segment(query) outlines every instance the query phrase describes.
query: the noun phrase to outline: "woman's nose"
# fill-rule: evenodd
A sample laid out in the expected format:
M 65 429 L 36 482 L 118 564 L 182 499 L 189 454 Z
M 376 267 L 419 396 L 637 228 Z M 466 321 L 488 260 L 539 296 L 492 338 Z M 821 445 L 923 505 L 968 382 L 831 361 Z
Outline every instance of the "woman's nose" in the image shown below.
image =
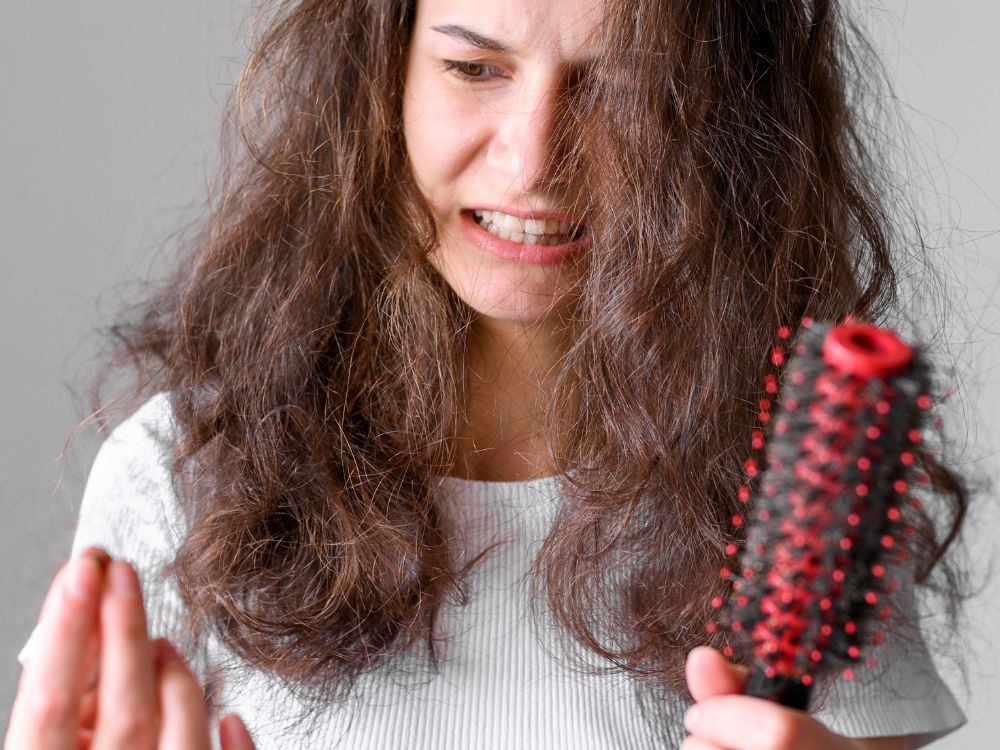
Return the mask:
M 538 191 L 550 176 L 555 157 L 553 144 L 556 126 L 558 97 L 555 86 L 547 86 L 523 97 L 504 114 L 499 122 L 487 155 L 488 164 L 511 180 L 511 185 L 524 194 Z

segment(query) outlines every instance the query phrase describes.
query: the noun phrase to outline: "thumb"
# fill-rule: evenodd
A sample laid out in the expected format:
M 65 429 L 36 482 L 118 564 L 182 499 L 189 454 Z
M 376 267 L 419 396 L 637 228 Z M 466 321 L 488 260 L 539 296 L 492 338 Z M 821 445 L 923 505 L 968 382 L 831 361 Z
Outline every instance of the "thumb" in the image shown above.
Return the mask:
M 723 655 L 711 647 L 701 646 L 690 651 L 686 664 L 686 677 L 689 691 L 696 702 L 715 696 L 742 693 L 746 682 L 748 670 L 744 667 L 730 663 Z

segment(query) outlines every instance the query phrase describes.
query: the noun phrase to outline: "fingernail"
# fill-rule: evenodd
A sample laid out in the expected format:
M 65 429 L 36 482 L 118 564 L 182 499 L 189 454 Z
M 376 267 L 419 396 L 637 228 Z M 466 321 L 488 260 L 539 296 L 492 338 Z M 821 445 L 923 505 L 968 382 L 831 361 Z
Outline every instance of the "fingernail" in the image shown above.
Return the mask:
M 698 706 L 694 705 L 689 708 L 686 713 L 684 719 L 684 723 L 686 728 L 689 733 L 693 733 L 697 727 L 701 711 Z
M 107 565 L 111 560 L 110 556 L 104 549 L 94 546 L 84 548 L 82 555 L 90 556 L 97 564 L 103 572 Z
M 71 561 L 68 573 L 68 589 L 73 596 L 80 600 L 86 600 L 97 593 L 99 572 L 93 560 L 87 556 L 83 556 Z
M 110 567 L 110 591 L 118 596 L 136 597 L 140 595 L 139 581 L 133 569 L 126 563 L 118 561 L 113 561 Z

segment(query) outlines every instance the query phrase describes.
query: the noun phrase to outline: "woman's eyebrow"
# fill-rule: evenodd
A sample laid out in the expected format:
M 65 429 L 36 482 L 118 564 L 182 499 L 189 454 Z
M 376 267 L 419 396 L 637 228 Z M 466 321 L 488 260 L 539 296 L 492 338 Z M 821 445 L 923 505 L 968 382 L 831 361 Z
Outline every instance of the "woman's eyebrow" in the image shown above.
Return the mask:
M 446 24 L 431 27 L 431 30 L 451 36 L 479 48 L 503 54 L 508 54 L 512 52 L 511 48 L 502 42 L 492 39 L 472 30 L 462 26 L 454 24 Z

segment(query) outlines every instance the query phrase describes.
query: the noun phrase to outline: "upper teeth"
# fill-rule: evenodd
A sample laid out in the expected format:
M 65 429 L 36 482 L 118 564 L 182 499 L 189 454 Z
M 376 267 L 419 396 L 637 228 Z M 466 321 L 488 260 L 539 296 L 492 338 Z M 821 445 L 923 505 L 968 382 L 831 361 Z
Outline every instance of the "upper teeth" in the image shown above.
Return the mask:
M 530 234 L 535 236 L 554 234 L 566 234 L 573 230 L 575 226 L 572 222 L 547 219 L 542 220 L 524 219 L 495 211 L 485 211 L 475 210 L 473 212 L 477 219 L 482 219 L 484 223 L 491 224 L 498 228 L 502 228 L 509 233 L 519 232 L 526 235 Z

